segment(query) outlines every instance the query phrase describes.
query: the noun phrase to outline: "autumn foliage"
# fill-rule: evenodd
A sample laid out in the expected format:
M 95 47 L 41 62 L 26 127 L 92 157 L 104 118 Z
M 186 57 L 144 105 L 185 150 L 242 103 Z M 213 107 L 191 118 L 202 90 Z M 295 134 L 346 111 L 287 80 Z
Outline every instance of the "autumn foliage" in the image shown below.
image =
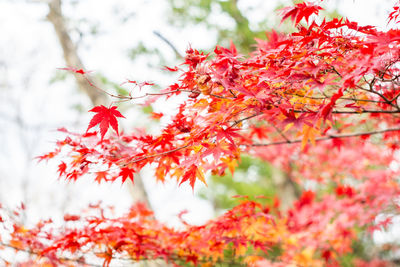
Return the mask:
M 0 222 L 11 221 L 13 225 L 2 223 L 10 236 L 2 238 L 3 245 L 32 253 L 32 263 L 55 265 L 83 265 L 89 261 L 89 256 L 102 259 L 104 266 L 117 259 L 145 260 L 159 259 L 178 265 L 191 264 L 205 266 L 213 266 L 218 263 L 258 266 L 339 266 L 343 256 L 353 252 L 353 243 L 364 235 L 371 235 L 374 230 L 385 228 L 399 212 L 397 197 L 400 193 L 398 160 L 397 155 L 400 148 L 400 108 L 398 100 L 400 95 L 400 30 L 393 28 L 384 32 L 372 26 L 361 26 L 344 18 L 328 20 L 317 17 L 322 7 L 306 2 L 280 10 L 283 20 L 291 18 L 297 30 L 290 34 L 267 32 L 267 40 L 258 40 L 257 50 L 246 56 L 239 54 L 233 44 L 228 48 L 218 46 L 209 55 L 189 47 L 183 64 L 167 70 L 181 72 L 180 81 L 156 93 L 145 83 L 128 83 L 136 88 L 128 95 L 113 95 L 119 101 L 130 101 L 143 98 L 156 104 L 176 96 L 182 100 L 170 122 L 158 134 L 150 135 L 142 131 L 118 132 L 118 119 L 123 117 L 115 105 L 94 107 L 91 111 L 95 113 L 85 133 L 74 133 L 61 129 L 67 136 L 58 142 L 54 151 L 40 157 L 41 160 L 60 160 L 58 172 L 61 177 L 72 181 L 91 175 L 96 182 L 134 181 L 134 175 L 146 166 L 153 166 L 156 180 L 175 179 L 179 184 L 188 183 L 193 187 L 198 182 L 206 183 L 206 175 L 210 173 L 221 175 L 228 171 L 234 172 L 243 152 L 263 159 L 284 171 L 286 175 L 302 192 L 289 210 L 280 209 L 279 194 L 272 205 L 265 205 L 244 198 L 241 204 L 204 225 L 198 226 L 186 225 L 184 229 L 173 229 L 155 220 L 152 212 L 141 204 L 137 204 L 124 216 L 117 218 L 108 217 L 100 206 L 92 206 L 88 215 L 65 215 L 66 226 L 61 229 L 53 228 L 51 221 L 39 222 L 35 227 L 27 229 L 11 214 L 0 216 Z M 390 266 L 390 262 L 382 260 L 375 254 L 366 259 L 354 259 L 351 263 L 357 266 Z M 389 16 L 389 22 L 397 26 L 399 9 L 397 4 Z M 87 76 L 83 70 L 71 70 Z M 158 113 L 155 118 L 164 116 Z

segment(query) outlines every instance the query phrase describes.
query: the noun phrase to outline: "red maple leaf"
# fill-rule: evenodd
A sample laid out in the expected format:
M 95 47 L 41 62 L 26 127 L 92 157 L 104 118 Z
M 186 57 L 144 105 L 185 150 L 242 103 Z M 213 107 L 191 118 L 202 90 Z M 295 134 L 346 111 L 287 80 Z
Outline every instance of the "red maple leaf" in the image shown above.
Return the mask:
M 125 182 L 127 178 L 131 179 L 132 183 L 134 180 L 134 170 L 130 168 L 124 167 L 126 168 L 121 168 L 121 170 L 119 174 L 120 175 L 122 179 L 122 183 L 124 183 Z
M 350 198 L 356 194 L 355 190 L 350 186 L 346 185 L 338 185 L 336 189 L 336 194 L 339 196 L 345 196 L 345 195 L 349 197 Z
M 306 18 L 305 19 L 308 24 L 309 17 L 313 14 L 314 14 L 318 15 L 319 11 L 319 10 L 324 9 L 319 6 L 311 3 L 305 2 L 301 3 L 297 3 L 294 7 L 286 7 L 282 9 L 281 8 L 282 19 L 282 23 L 285 19 L 286 20 L 289 16 L 294 22 L 296 26 L 302 19 L 302 18 Z
M 197 179 L 201 180 L 204 184 L 206 184 L 204 175 L 202 170 L 200 170 L 197 166 L 193 164 L 187 169 L 182 178 L 179 184 L 180 185 L 185 182 L 188 181 L 189 181 L 190 185 L 194 191 L 194 185 Z
M 308 191 L 304 191 L 297 202 L 296 201 L 295 205 L 297 209 L 301 209 L 304 206 L 309 205 L 314 201 L 315 197 L 315 193 L 313 191 L 307 190 Z
M 59 177 L 60 176 L 61 176 L 66 173 L 67 166 L 65 162 L 61 162 L 58 166 Z
M 58 68 L 59 70 L 63 70 L 70 71 L 75 73 L 84 75 L 85 74 L 92 72 L 93 71 L 86 71 L 82 69 L 79 69 L 71 67 L 68 67 L 64 68 Z
M 114 130 L 115 130 L 117 134 L 119 134 L 118 129 L 118 122 L 116 117 L 126 118 L 118 111 L 116 106 L 112 106 L 111 108 L 108 108 L 102 105 L 101 106 L 97 106 L 90 110 L 88 111 L 92 112 L 96 112 L 97 113 L 91 120 L 88 127 L 86 132 L 87 132 L 93 127 L 99 124 L 101 137 L 102 141 L 110 125 Z
M 388 19 L 388 24 L 392 21 L 394 21 L 395 24 L 400 23 L 399 17 L 400 19 L 400 2 L 399 0 L 397 4 L 396 2 L 396 4 L 393 8 L 392 12 L 389 14 Z

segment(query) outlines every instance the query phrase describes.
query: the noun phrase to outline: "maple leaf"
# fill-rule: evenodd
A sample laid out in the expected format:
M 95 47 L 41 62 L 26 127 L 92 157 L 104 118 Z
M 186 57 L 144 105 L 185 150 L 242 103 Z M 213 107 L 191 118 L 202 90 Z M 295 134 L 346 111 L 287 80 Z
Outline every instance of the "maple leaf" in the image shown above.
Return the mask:
M 346 195 L 347 196 L 350 198 L 355 195 L 355 191 L 351 186 L 345 185 L 338 185 L 336 189 L 336 193 L 338 196 L 342 196 Z
M 309 205 L 314 201 L 315 197 L 315 193 L 313 191 L 309 190 L 305 191 L 304 191 L 297 202 L 296 201 L 295 205 L 297 209 L 301 209 L 303 207 L 307 205 Z
M 225 138 L 234 146 L 236 146 L 233 138 L 239 138 L 242 136 L 236 132 L 240 131 L 240 129 L 232 128 L 229 128 L 225 129 L 221 129 L 221 131 L 218 131 L 217 136 L 217 141 L 219 141 L 224 138 Z
M 395 24 L 400 23 L 400 20 L 397 19 L 400 18 L 400 1 L 398 1 L 398 3 L 393 7 L 393 11 L 388 15 L 388 24 L 392 21 L 394 21 Z
M 279 124 L 283 127 L 284 127 L 284 132 L 288 131 L 293 125 L 297 129 L 301 129 L 305 125 L 312 126 L 311 122 L 310 121 L 314 115 L 312 114 L 308 114 L 304 113 L 299 116 L 295 113 L 293 109 L 287 109 L 284 107 L 279 107 L 279 108 L 282 113 L 286 118 Z
M 66 173 L 66 170 L 67 166 L 65 162 L 61 162 L 58 166 L 59 177 L 60 176 L 61 176 Z
M 108 181 L 107 180 L 107 176 L 108 172 L 106 171 L 99 171 L 101 172 L 97 172 L 96 175 L 95 181 L 99 183 L 97 184 L 100 184 L 102 180 Z
M 333 147 L 337 147 L 338 149 L 339 150 L 340 150 L 344 143 L 340 138 L 333 138 L 332 141 Z
M 87 132 L 93 127 L 99 124 L 101 137 L 102 141 L 110 125 L 113 129 L 114 129 L 117 134 L 119 134 L 118 129 L 118 122 L 116 118 L 117 117 L 126 118 L 118 111 L 116 106 L 112 106 L 111 108 L 108 108 L 102 105 L 101 106 L 97 106 L 90 110 L 88 111 L 97 113 L 91 120 L 88 127 L 86 131 Z
M 130 168 L 124 167 L 126 168 L 121 168 L 121 170 L 119 174 L 119 177 L 120 175 L 122 179 L 122 183 L 124 183 L 125 182 L 127 178 L 131 179 L 132 183 L 134 180 L 134 170 Z
M 80 176 L 78 171 L 75 170 L 71 172 L 66 174 L 66 179 L 72 180 L 75 181 L 77 180 L 79 176 Z
M 164 115 L 165 114 L 161 113 L 152 112 L 151 114 L 151 118 L 155 120 L 157 120 L 161 119 Z
M 311 3 L 305 2 L 301 3 L 297 3 L 294 7 L 286 7 L 280 10 L 282 15 L 282 18 L 281 23 L 289 17 L 294 21 L 295 25 L 297 25 L 304 17 L 307 23 L 308 23 L 309 17 L 313 14 L 319 15 L 317 14 L 320 12 L 318 11 L 324 9 L 319 6 Z
M 59 152 L 60 151 L 53 151 L 55 152 L 50 152 L 40 156 L 36 157 L 38 160 L 40 162 L 44 160 L 48 160 L 55 157 Z
M 68 67 L 64 68 L 58 68 L 59 70 L 63 70 L 70 71 L 75 73 L 84 75 L 85 74 L 92 72 L 93 71 L 86 71 L 82 69 L 79 69 L 71 67 Z
M 112 259 L 112 251 L 109 247 L 106 252 L 96 253 L 95 255 L 100 258 L 104 258 L 103 265 L 101 265 L 105 267 L 109 266 Z
M 308 125 L 303 125 L 303 129 L 301 133 L 303 136 L 301 144 L 301 147 L 303 151 L 309 139 L 314 147 L 316 144 L 315 137 L 318 133 L 318 130 Z
M 198 167 L 195 165 L 191 165 L 187 171 L 185 173 L 182 178 L 182 179 L 179 184 L 180 185 L 185 182 L 189 180 L 190 184 L 190 185 L 194 191 L 194 185 L 197 177 L 200 181 L 201 181 L 206 185 L 207 185 L 205 179 L 203 171 L 200 167 Z
M 235 169 L 237 166 L 238 165 L 236 160 L 232 158 L 221 158 L 221 161 L 224 162 L 229 169 L 232 175 L 234 174 Z

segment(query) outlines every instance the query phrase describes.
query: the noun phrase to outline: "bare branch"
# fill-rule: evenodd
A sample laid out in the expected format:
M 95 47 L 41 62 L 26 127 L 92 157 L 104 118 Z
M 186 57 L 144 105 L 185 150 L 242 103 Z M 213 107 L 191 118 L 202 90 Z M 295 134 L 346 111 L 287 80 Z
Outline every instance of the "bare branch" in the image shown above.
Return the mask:
M 322 141 L 331 139 L 335 139 L 348 138 L 366 135 L 374 135 L 383 133 L 388 132 L 396 131 L 400 131 L 400 128 L 387 128 L 389 129 L 380 130 L 365 132 L 361 132 L 346 134 L 334 135 L 336 134 L 328 135 L 321 137 L 315 138 L 315 141 Z M 259 147 L 264 146 L 269 146 L 285 144 L 301 143 L 304 140 L 300 139 L 296 139 L 294 140 L 290 140 L 290 142 L 286 141 L 288 140 L 274 142 L 266 143 L 261 143 L 245 144 L 245 146 Z
M 66 64 L 70 67 L 86 70 L 78 54 L 77 49 L 70 36 L 67 27 L 65 20 L 62 14 L 61 0 L 53 0 L 49 2 L 48 1 L 49 11 L 47 18 L 53 25 L 62 48 Z M 94 106 L 105 105 L 108 101 L 107 92 L 98 86 L 99 82 L 79 73 L 74 73 L 74 76 L 80 89 L 88 95 Z M 140 176 L 136 178 L 136 185 L 134 186 L 128 181 L 128 186 L 134 188 L 130 188 L 131 194 L 135 200 L 144 201 L 151 208 L 151 204 L 147 196 L 143 183 L 139 182 Z M 132 194 L 133 190 L 138 192 Z M 138 196 L 145 197 L 140 199 Z
M 165 37 L 159 32 L 157 31 L 153 31 L 153 33 L 163 41 L 174 51 L 177 58 L 179 59 L 183 59 L 184 57 L 172 43 Z
M 49 8 L 49 12 L 47 18 L 53 25 L 62 48 L 66 64 L 70 67 L 73 67 L 79 69 L 85 69 L 83 64 L 78 55 L 77 49 L 70 36 L 66 25 L 65 20 L 62 14 L 61 4 L 61 0 L 53 0 L 48 3 Z M 107 97 L 101 92 L 97 90 L 94 90 L 91 86 L 87 84 L 86 79 L 77 73 L 73 73 L 80 89 L 88 95 L 94 105 L 99 105 L 103 104 L 107 101 Z

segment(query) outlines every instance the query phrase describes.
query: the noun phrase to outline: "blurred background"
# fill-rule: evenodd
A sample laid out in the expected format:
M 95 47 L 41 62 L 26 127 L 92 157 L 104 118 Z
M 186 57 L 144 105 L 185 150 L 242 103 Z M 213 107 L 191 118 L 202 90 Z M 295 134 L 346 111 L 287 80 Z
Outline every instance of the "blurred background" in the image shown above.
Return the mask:
M 26 207 L 24 217 L 25 223 L 29 225 L 40 219 L 51 218 L 61 220 L 63 214 L 77 212 L 91 203 L 101 202 L 115 207 L 116 215 L 124 212 L 137 200 L 148 202 L 158 219 L 170 225 L 180 226 L 176 215 L 183 210 L 189 210 L 183 217 L 190 223 L 201 224 L 236 204 L 233 195 L 272 195 L 285 192 L 288 202 L 297 195 L 295 189 L 280 188 L 275 181 L 276 171 L 266 163 L 244 156 L 234 178 L 228 174 L 224 177 L 208 177 L 208 188 L 198 183 L 193 192 L 189 185 L 178 186 L 173 180 L 163 184 L 155 182 L 150 168 L 145 170 L 136 179 L 135 185 L 115 183 L 99 185 L 87 176 L 73 184 L 57 178 L 57 160 L 38 163 L 36 157 L 54 149 L 55 142 L 63 136 L 55 130 L 61 126 L 73 131 L 84 132 L 92 115 L 86 112 L 95 105 L 109 105 L 113 100 L 70 73 L 56 69 L 69 66 L 94 71 L 90 74 L 97 85 L 111 93 L 128 94 L 131 87 L 120 84 L 128 80 L 155 82 L 154 90 L 165 87 L 177 80 L 179 74 L 163 70 L 164 65 L 171 67 L 181 64 L 186 49 L 190 46 L 207 53 L 213 51 L 216 44 L 226 46 L 232 40 L 242 54 L 247 54 L 254 49 L 254 38 L 265 39 L 265 31 L 272 29 L 285 32 L 293 30 L 291 24 L 281 23 L 275 11 L 293 1 L 237 0 L 124 0 L 105 1 L 85 0 L 49 0 L 45 1 L 0 0 L 0 30 L 2 38 L 0 44 L 0 203 L 11 208 L 18 206 L 23 202 Z M 396 1 L 368 0 L 327 0 L 322 4 L 326 9 L 323 14 L 329 17 L 344 16 L 363 25 L 376 25 L 385 28 L 387 14 Z M 144 108 L 140 103 L 127 102 L 120 105 L 119 110 L 128 118 L 120 121 L 125 132 L 137 127 L 155 131 L 168 123 L 169 105 L 156 103 L 151 107 Z M 167 113 L 159 122 L 148 123 L 152 111 Z

